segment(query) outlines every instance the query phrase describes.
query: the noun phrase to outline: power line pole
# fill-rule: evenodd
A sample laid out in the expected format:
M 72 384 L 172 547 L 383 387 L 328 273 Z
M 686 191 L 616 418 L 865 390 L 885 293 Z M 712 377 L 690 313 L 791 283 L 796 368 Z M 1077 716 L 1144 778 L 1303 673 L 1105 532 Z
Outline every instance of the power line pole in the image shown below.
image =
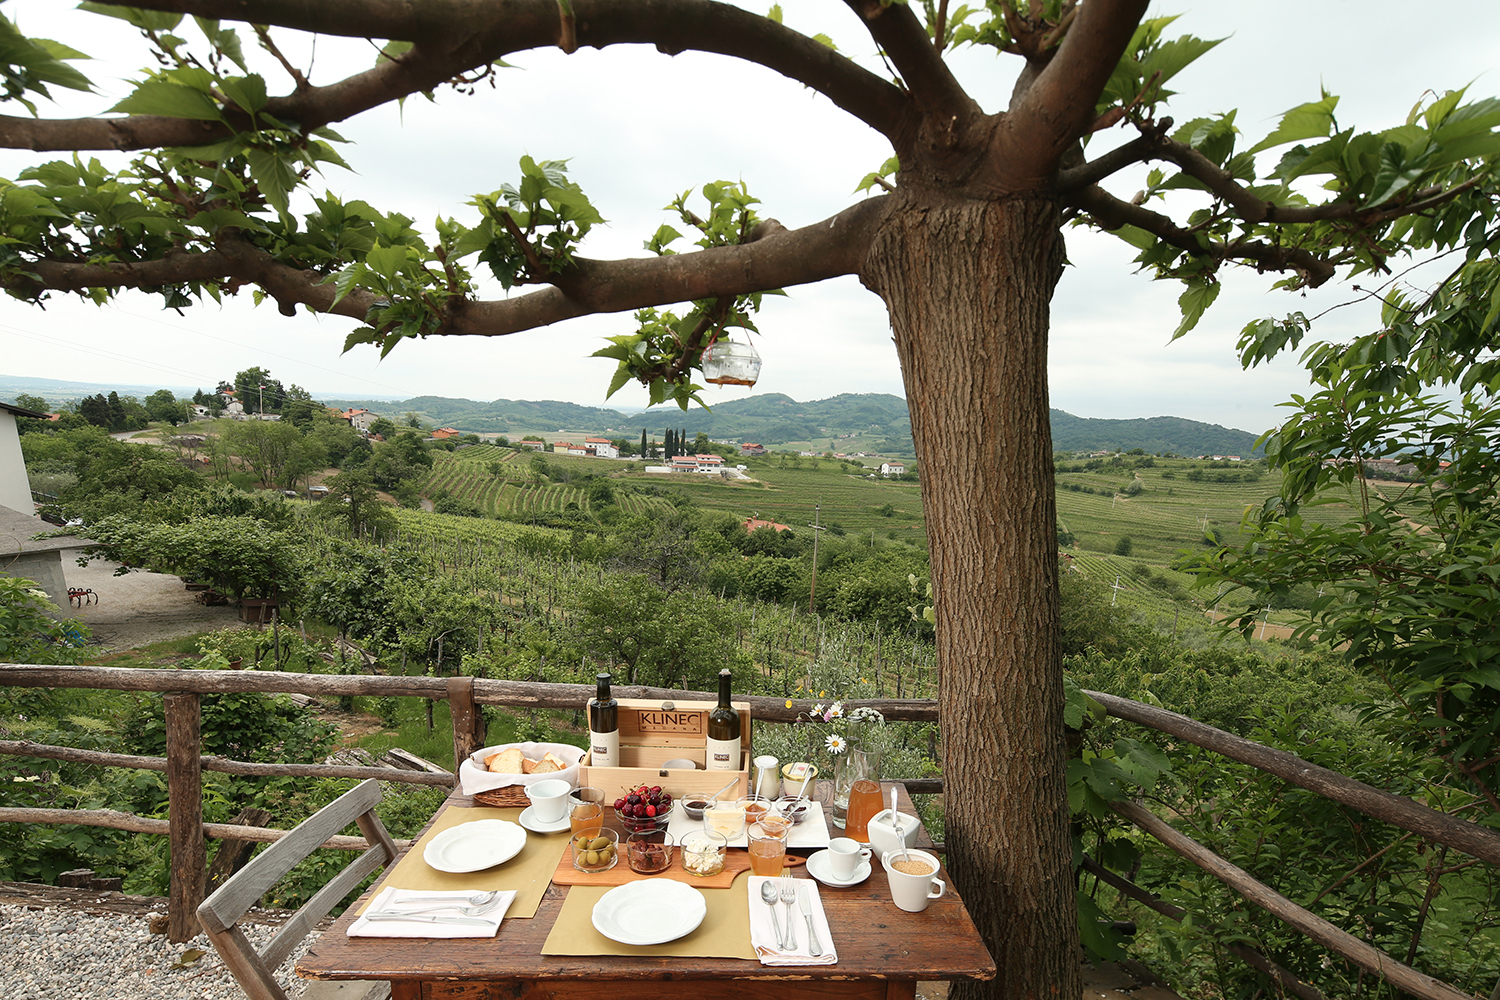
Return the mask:
M 814 550 L 809 601 L 809 613 L 815 613 L 815 594 L 819 539 L 822 529 L 820 525 L 820 504 L 815 504 L 815 523 L 808 525 L 814 528 Z

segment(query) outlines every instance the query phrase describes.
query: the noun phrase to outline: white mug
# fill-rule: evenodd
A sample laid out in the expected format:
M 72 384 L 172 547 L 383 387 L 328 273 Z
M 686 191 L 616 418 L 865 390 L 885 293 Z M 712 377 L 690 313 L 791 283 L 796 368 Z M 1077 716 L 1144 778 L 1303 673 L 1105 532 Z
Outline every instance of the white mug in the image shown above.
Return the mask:
M 531 802 L 532 812 L 538 822 L 545 823 L 559 823 L 567 813 L 568 803 L 568 795 L 571 790 L 569 782 L 559 779 L 546 779 L 527 786 L 526 793 Z
M 888 852 L 881 860 L 886 871 L 893 900 L 898 907 L 909 912 L 920 912 L 926 909 L 930 901 L 941 897 L 946 891 L 946 882 L 936 877 L 940 865 L 937 858 L 925 852 L 910 850 L 904 854 L 899 851 Z M 924 864 L 931 869 L 925 874 L 912 874 L 898 870 L 893 866 L 907 861 Z
M 860 863 L 871 858 L 872 852 L 857 841 L 842 837 L 832 839 L 827 850 L 829 867 L 834 877 L 840 880 L 847 880 L 852 878 Z

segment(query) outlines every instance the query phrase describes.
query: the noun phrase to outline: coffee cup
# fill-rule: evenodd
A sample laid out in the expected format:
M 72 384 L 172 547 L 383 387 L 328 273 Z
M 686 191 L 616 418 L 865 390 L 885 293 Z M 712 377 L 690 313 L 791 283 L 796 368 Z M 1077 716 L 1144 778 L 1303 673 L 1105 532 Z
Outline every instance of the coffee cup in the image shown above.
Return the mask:
M 882 859 L 887 852 L 900 850 L 903 846 L 909 848 L 915 844 L 922 824 L 918 817 L 902 813 L 893 821 L 893 811 L 886 809 L 876 814 L 868 823 L 868 837 L 875 859 Z M 897 836 L 896 821 L 900 826 L 900 837 Z
M 842 837 L 832 839 L 827 850 L 829 868 L 833 876 L 840 880 L 852 879 L 860 863 L 871 858 L 872 852 L 857 841 Z
M 930 901 L 941 897 L 946 891 L 946 882 L 936 877 L 940 867 L 937 857 L 922 851 L 888 851 L 881 860 L 887 875 L 893 900 L 898 907 L 909 912 L 920 912 L 926 909 Z
M 566 814 L 568 805 L 568 796 L 572 788 L 569 782 L 559 779 L 547 779 L 527 786 L 526 793 L 530 801 L 533 814 L 540 823 L 555 823 L 561 821 Z

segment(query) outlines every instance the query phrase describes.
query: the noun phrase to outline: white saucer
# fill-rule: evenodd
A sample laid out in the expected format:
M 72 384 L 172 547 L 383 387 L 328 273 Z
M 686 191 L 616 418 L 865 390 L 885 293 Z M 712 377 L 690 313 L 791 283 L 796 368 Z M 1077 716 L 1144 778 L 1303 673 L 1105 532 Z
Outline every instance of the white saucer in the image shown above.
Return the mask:
M 861 859 L 849 879 L 839 879 L 833 875 L 827 856 L 827 850 L 808 855 L 806 865 L 808 874 L 818 881 L 831 887 L 846 887 L 856 885 L 868 879 L 872 871 L 870 861 Z
M 557 821 L 550 823 L 544 823 L 536 819 L 533 806 L 529 806 L 522 811 L 518 819 L 519 825 L 532 832 L 542 834 L 558 832 L 570 829 L 570 820 L 566 813 Z

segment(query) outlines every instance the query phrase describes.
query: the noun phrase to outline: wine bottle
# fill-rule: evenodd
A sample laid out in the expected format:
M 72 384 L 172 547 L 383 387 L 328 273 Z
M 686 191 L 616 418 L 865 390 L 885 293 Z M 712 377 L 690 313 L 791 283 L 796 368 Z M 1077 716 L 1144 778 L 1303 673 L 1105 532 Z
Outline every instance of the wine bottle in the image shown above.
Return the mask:
M 740 725 L 739 714 L 730 706 L 730 693 L 731 677 L 730 670 L 726 668 L 720 671 L 718 704 L 709 714 L 707 727 L 706 768 L 710 770 L 739 771 L 741 762 Z
M 590 765 L 597 767 L 621 767 L 619 750 L 618 704 L 611 694 L 611 673 L 599 672 L 596 678 L 596 697 L 588 703 Z

